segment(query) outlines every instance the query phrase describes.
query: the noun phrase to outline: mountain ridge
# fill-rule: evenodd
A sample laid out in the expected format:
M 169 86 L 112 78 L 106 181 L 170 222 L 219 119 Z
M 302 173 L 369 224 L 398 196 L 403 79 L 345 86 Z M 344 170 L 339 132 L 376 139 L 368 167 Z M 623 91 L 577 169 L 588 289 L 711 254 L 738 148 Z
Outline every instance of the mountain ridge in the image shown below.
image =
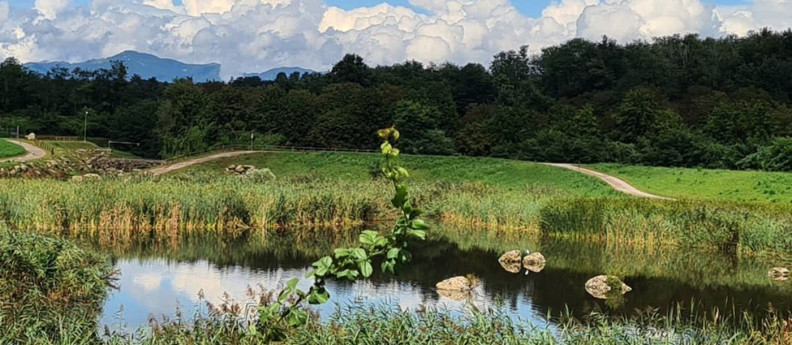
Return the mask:
M 55 67 L 61 67 L 70 70 L 77 68 L 84 70 L 93 71 L 100 69 L 110 69 L 112 61 L 121 61 L 126 65 L 129 76 L 138 75 L 142 78 L 147 79 L 154 78 L 160 81 L 169 82 L 175 79 L 191 78 L 196 82 L 222 81 L 221 74 L 221 67 L 220 63 L 191 64 L 168 58 L 162 58 L 152 54 L 128 50 L 106 58 L 92 59 L 81 62 L 50 61 L 32 62 L 23 64 L 26 68 L 41 74 L 45 74 Z M 296 67 L 277 67 L 261 73 L 244 73 L 241 77 L 257 76 L 266 81 L 275 79 L 279 73 L 291 74 L 297 71 L 301 74 L 314 72 L 313 70 Z

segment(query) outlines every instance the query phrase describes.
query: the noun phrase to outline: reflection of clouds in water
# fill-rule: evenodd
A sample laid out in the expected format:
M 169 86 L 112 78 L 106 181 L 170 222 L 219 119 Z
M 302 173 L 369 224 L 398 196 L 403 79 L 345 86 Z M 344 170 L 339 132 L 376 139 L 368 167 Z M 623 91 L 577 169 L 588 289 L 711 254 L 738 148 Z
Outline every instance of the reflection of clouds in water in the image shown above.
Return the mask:
M 140 287 L 147 292 L 151 292 L 155 291 L 159 289 L 163 279 L 162 275 L 150 273 L 145 273 L 140 275 L 133 278 L 133 284 Z
M 308 269 L 277 269 L 257 271 L 241 267 L 219 268 L 205 260 L 188 263 L 177 263 L 160 260 L 141 261 L 133 260 L 121 260 L 116 267 L 121 271 L 120 290 L 112 294 L 106 304 L 102 324 L 111 326 L 117 324 L 114 314 L 123 306 L 124 312 L 123 316 L 128 328 L 135 329 L 146 324 L 149 316 L 173 315 L 177 307 L 182 307 L 186 316 L 191 316 L 200 301 L 199 292 L 203 292 L 204 300 L 214 304 L 221 304 L 226 295 L 239 304 L 251 302 L 248 292 L 251 287 L 255 289 L 260 285 L 270 290 L 279 290 L 287 280 L 297 277 L 301 279 L 299 288 L 306 290 L 311 287 L 311 280 L 303 278 Z M 478 287 L 468 301 L 457 301 L 439 296 L 432 288 L 422 288 L 414 283 L 393 280 L 388 282 L 361 281 L 353 283 L 345 282 L 328 282 L 328 289 L 333 297 L 332 302 L 316 308 L 325 317 L 330 316 L 338 305 L 362 302 L 367 303 L 397 305 L 402 311 L 417 311 L 421 306 L 460 311 L 469 303 L 481 310 L 496 307 L 495 299 L 485 292 L 485 287 Z M 544 323 L 534 311 L 528 293 L 520 296 L 510 296 L 510 302 L 521 306 L 512 310 L 521 318 Z

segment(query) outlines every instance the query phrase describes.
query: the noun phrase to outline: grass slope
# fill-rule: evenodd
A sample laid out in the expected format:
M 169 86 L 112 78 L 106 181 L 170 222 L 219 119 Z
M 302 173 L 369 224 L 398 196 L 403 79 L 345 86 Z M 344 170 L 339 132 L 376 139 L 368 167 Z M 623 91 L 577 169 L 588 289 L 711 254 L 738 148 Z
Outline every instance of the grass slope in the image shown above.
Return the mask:
M 5 158 L 18 156 L 24 154 L 26 151 L 21 146 L 17 145 L 5 140 L 0 139 L 0 158 Z
M 621 196 L 605 183 L 578 173 L 528 162 L 489 158 L 418 156 L 404 155 L 400 161 L 411 173 L 411 180 L 417 182 L 443 181 L 452 183 L 465 182 L 475 182 L 511 190 L 519 190 L 529 187 L 546 192 L 582 196 Z M 365 181 L 371 179 L 370 171 L 375 170 L 380 155 L 351 153 L 284 153 L 260 153 L 218 160 L 200 164 L 172 174 L 176 175 L 205 174 L 220 175 L 228 165 L 235 164 L 253 165 L 259 168 L 270 168 L 277 177 L 309 176 L 328 178 L 336 178 L 348 181 Z
M 615 164 L 598 164 L 591 166 L 593 169 L 622 178 L 642 190 L 660 195 L 669 197 L 706 200 L 749 202 L 792 203 L 792 173 L 749 171 L 715 170 L 707 169 L 671 168 L 636 166 L 627 166 Z

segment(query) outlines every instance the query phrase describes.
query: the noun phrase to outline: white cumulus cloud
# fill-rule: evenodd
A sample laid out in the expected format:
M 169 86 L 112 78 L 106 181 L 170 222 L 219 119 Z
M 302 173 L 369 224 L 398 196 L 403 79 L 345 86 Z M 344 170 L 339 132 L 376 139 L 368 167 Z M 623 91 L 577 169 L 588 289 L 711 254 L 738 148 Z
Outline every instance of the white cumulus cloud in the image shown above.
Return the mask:
M 0 1 L 0 59 L 13 56 L 23 61 L 56 60 L 79 61 L 113 55 L 126 50 L 135 50 L 192 63 L 220 62 L 224 77 L 259 71 L 281 66 L 298 66 L 326 71 L 347 52 L 361 54 L 369 64 L 390 64 L 412 59 L 425 62 L 488 63 L 493 54 L 528 44 L 532 52 L 577 37 L 599 40 L 603 34 L 623 42 L 674 34 L 695 33 L 712 36 L 734 33 L 740 35 L 765 27 L 782 30 L 792 25 L 792 0 L 756 0 L 744 6 L 716 6 L 703 0 L 558 0 L 548 5 L 537 18 L 521 14 L 508 0 L 409 0 L 411 7 L 392 6 L 386 3 L 347 10 L 327 5 L 323 0 L 182 0 L 178 6 L 171 0 L 91 0 L 88 7 L 70 5 L 70 0 L 37 0 L 33 9 L 10 9 L 8 1 Z

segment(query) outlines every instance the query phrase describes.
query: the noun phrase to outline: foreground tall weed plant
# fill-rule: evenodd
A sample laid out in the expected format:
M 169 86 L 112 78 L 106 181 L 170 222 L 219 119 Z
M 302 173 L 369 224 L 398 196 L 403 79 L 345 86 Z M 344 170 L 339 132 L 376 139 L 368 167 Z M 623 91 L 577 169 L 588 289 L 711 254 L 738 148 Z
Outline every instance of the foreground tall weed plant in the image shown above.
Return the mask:
M 409 199 L 407 186 L 402 180 L 409 175 L 406 169 L 398 165 L 399 151 L 392 143 L 398 140 L 401 134 L 394 128 L 379 130 L 378 135 L 383 141 L 381 148 L 383 159 L 381 167 L 382 175 L 390 181 L 395 192 L 390 202 L 401 213 L 391 232 L 384 236 L 375 231 L 363 231 L 359 238 L 359 246 L 335 249 L 332 256 L 326 256 L 311 264 L 315 268 L 305 276 L 314 279 L 314 284 L 307 292 L 296 288 L 300 280 L 296 278 L 289 281 L 273 303 L 259 308 L 257 325 L 249 329 L 254 337 L 259 337 L 265 341 L 285 339 L 289 328 L 304 326 L 309 320 L 309 315 L 304 307 L 304 303 L 315 305 L 327 303 L 330 297 L 326 287 L 327 280 L 334 279 L 355 281 L 361 278 L 368 278 L 374 273 L 374 264 L 379 263 L 383 273 L 395 274 L 397 270 L 409 262 L 413 256 L 407 249 L 409 240 L 425 240 L 427 225 L 419 218 L 421 211 L 413 206 Z

